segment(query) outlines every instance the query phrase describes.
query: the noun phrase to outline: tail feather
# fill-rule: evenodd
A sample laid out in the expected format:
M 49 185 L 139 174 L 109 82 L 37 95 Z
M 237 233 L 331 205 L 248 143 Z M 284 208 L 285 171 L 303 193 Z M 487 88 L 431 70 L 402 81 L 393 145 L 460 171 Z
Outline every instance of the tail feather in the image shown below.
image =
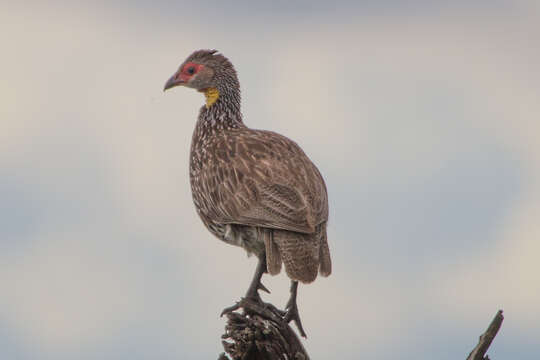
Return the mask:
M 317 276 L 319 265 L 319 249 L 320 243 L 316 233 L 312 234 L 305 234 L 296 232 L 281 230 L 274 230 L 274 241 L 278 248 L 287 273 L 291 279 L 300 281 L 304 283 L 309 283 L 315 280 Z
M 273 234 L 274 230 L 265 228 L 261 229 L 262 233 L 263 240 L 265 245 L 266 258 L 267 270 L 270 275 L 276 275 L 281 271 L 282 263 L 281 255 L 276 243 L 273 239 Z
M 319 259 L 320 264 L 319 268 L 319 272 L 322 276 L 326 277 L 330 275 L 332 271 L 332 265 L 331 261 L 330 252 L 327 240 L 326 225 L 322 231 Z

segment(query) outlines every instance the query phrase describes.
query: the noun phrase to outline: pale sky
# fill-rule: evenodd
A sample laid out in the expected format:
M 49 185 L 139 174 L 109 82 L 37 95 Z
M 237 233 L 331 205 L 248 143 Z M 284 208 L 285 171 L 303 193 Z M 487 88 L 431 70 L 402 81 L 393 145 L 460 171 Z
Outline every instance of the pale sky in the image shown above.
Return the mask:
M 244 294 L 257 262 L 242 250 L 220 242 L 207 232 L 193 209 L 188 178 L 189 142 L 203 96 L 185 87 L 162 93 L 164 82 L 194 49 L 215 48 L 231 59 L 238 72 L 242 90 L 244 121 L 249 126 L 277 131 L 297 141 L 320 169 L 327 182 L 330 200 L 329 238 L 334 274 L 299 289 L 299 308 L 309 338 L 304 343 L 311 356 L 318 359 L 464 359 L 499 308 L 504 309 L 506 320 L 489 353 L 493 359 L 540 359 L 540 108 L 540 7 L 536 1 L 420 1 L 317 1 L 281 1 L 256 5 L 247 1 L 210 3 L 167 1 L 91 3 L 60 1 L 0 5 L 1 78 L 0 105 L 0 358 L 29 360 L 96 359 L 217 359 L 225 321 L 218 314 Z M 283 274 L 262 280 L 273 293 L 265 298 L 283 307 L 288 297 L 288 278 Z

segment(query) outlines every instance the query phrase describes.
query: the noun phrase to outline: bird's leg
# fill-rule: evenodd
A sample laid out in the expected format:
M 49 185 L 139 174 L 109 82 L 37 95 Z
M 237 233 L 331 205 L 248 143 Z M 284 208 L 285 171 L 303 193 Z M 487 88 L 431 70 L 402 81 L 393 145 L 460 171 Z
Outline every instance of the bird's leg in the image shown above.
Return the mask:
M 262 290 L 271 293 L 261 282 L 262 275 L 267 271 L 266 262 L 266 258 L 263 254 L 263 256 L 259 257 L 258 263 L 252 280 L 248 289 L 245 298 L 253 300 L 259 303 L 262 303 L 262 300 L 257 290 Z
M 307 337 L 302 325 L 299 314 L 296 300 L 297 296 L 298 281 L 291 280 L 291 284 L 290 291 L 291 294 L 286 306 L 286 313 L 283 319 L 287 322 L 294 321 L 299 331 L 301 336 L 305 338 Z
M 266 264 L 266 258 L 263 254 L 259 259 L 253 278 L 247 291 L 244 299 L 236 304 L 232 306 L 226 308 L 222 311 L 221 316 L 225 314 L 229 313 L 238 309 L 242 306 L 242 302 L 251 301 L 259 305 L 266 305 L 262 300 L 257 290 L 262 290 L 271 293 L 261 282 L 262 275 L 267 271 Z

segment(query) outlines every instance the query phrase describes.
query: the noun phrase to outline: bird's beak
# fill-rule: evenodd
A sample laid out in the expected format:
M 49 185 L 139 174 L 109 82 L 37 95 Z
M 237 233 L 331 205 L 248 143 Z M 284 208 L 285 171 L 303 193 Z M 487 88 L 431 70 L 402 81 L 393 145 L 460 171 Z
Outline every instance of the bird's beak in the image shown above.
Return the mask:
M 182 85 L 186 82 L 177 77 L 177 75 L 176 73 L 172 75 L 166 83 L 163 90 L 164 91 L 168 89 L 172 88 L 176 86 Z

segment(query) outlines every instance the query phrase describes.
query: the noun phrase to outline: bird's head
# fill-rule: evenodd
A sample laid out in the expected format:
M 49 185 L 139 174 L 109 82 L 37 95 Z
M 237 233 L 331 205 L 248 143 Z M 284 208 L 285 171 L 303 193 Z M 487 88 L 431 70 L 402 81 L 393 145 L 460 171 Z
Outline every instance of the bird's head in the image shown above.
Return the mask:
M 184 61 L 176 72 L 169 78 L 164 87 L 164 91 L 177 86 L 184 86 L 192 88 L 204 93 L 207 98 L 207 106 L 212 105 L 218 98 L 221 94 L 235 91 L 239 91 L 239 84 L 237 78 L 236 72 L 230 61 L 221 54 L 217 54 L 217 50 L 198 50 L 193 53 Z

